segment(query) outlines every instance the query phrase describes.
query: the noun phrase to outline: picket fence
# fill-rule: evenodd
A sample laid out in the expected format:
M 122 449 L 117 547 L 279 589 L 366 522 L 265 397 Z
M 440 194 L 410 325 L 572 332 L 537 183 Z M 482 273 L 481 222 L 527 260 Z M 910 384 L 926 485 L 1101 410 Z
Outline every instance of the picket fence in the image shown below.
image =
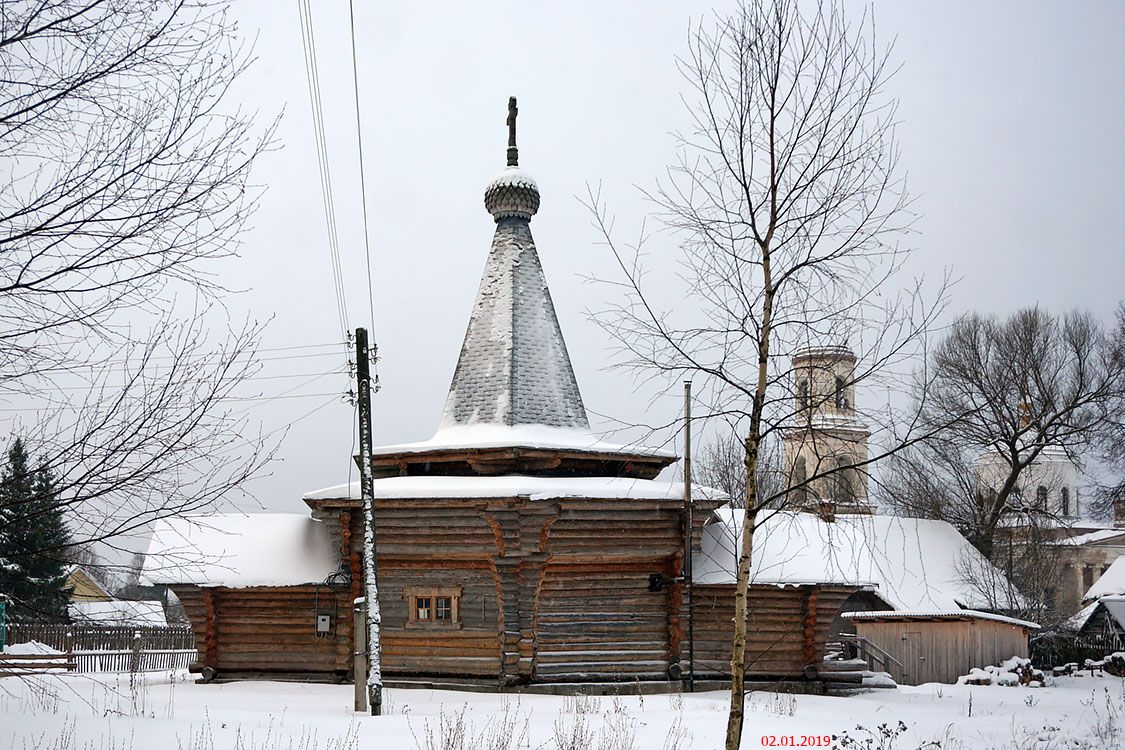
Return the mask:
M 68 655 L 78 672 L 134 672 L 182 669 L 197 658 L 193 632 L 189 626 L 143 627 L 32 623 L 17 623 L 8 624 L 7 641 L 9 645 L 35 641 Z

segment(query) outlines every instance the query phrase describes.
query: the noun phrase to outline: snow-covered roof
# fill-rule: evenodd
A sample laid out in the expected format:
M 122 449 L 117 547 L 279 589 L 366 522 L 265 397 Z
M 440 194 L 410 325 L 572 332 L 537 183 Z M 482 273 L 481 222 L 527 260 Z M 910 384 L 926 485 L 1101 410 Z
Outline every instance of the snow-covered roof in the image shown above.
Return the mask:
M 995 621 L 1019 626 L 1031 629 L 1040 629 L 1039 624 L 1028 621 L 990 613 L 967 609 L 955 609 L 947 612 L 933 611 L 908 611 L 904 610 L 882 611 L 842 612 L 841 617 L 857 621 L 876 620 L 922 619 L 929 620 L 954 619 L 968 618 Z
M 1095 601 L 1087 605 L 1078 612 L 1065 620 L 1059 624 L 1058 629 L 1066 632 L 1075 633 L 1082 629 L 1098 607 L 1098 602 Z
M 73 622 L 107 625 L 164 627 L 168 625 L 162 604 L 158 601 L 140 601 L 110 600 L 108 601 L 91 601 L 73 602 L 68 605 L 68 614 Z
M 379 446 L 372 451 L 376 455 L 425 452 L 440 450 L 464 450 L 513 447 L 537 449 L 583 451 L 598 453 L 618 453 L 636 455 L 648 455 L 675 458 L 675 452 L 637 445 L 622 444 L 603 440 L 584 428 L 568 428 L 534 424 L 502 425 L 490 424 L 444 426 L 429 440 L 395 445 Z
M 1117 558 L 1109 567 L 1093 584 L 1084 595 L 1083 601 L 1098 599 L 1108 596 L 1125 594 L 1125 556 Z
M 808 429 L 808 428 L 859 432 L 868 433 L 867 426 L 854 415 L 849 414 L 817 413 L 810 416 L 807 422 L 801 424 L 797 429 Z
M 146 554 L 142 579 L 155 584 L 190 584 L 227 587 L 284 586 L 321 582 L 338 570 L 340 562 L 338 550 L 323 524 L 302 514 L 237 514 L 236 513 L 165 519 L 157 522 Z
M 515 186 L 538 191 L 538 185 L 532 176 L 517 166 L 509 166 L 504 169 L 486 185 L 486 193 L 489 191 L 499 187 Z
M 1056 544 L 1071 546 L 1078 546 L 1106 541 L 1120 537 L 1125 541 L 1125 529 L 1115 528 L 1094 531 L 1059 540 Z
M 1108 596 L 1101 599 L 1097 603 L 1105 608 L 1109 616 L 1113 618 L 1121 629 L 1125 629 L 1125 597 L 1121 596 Z
M 873 587 L 878 596 L 897 610 L 935 612 L 992 608 L 991 603 L 966 580 L 968 571 L 983 572 L 987 581 L 1004 582 L 1002 574 L 976 551 L 962 535 L 947 522 L 879 515 L 839 515 L 830 523 L 811 513 L 769 511 L 759 517 L 759 528 L 754 531 L 751 582 L 770 585 L 837 584 Z M 701 549 L 693 558 L 695 583 L 700 584 L 734 584 L 738 546 L 743 520 L 743 511 L 725 508 L 718 510 L 718 521 L 705 526 Z M 1012 594 L 1006 583 L 992 597 L 1018 605 L 1019 594 Z
M 377 479 L 373 481 L 374 497 L 392 499 L 527 497 L 533 500 L 572 498 L 659 500 L 684 498 L 684 483 L 616 477 L 532 477 L 517 475 L 496 476 L 412 476 Z M 354 499 L 361 498 L 359 480 L 305 493 L 305 500 Z M 693 497 L 726 500 L 725 496 L 718 490 L 693 484 Z

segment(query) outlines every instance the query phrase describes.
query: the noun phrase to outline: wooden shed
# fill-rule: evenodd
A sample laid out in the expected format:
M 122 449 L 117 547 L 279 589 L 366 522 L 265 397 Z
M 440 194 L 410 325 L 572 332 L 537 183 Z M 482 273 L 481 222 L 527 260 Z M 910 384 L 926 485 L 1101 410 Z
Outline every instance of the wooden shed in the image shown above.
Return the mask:
M 917 685 L 932 682 L 952 684 L 972 669 L 997 664 L 1014 656 L 1028 658 L 1030 634 L 1040 627 L 1035 623 L 973 610 L 962 610 L 942 613 L 898 611 L 851 613 L 843 616 L 853 622 L 858 639 L 874 646 L 892 658 L 888 671 L 898 684 Z

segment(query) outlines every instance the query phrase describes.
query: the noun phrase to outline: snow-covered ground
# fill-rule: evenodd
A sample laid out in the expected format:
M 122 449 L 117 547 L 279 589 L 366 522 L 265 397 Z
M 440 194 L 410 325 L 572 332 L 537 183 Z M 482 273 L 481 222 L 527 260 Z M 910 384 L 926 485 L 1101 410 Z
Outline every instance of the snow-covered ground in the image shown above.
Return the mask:
M 197 685 L 185 673 L 147 673 L 131 682 L 128 675 L 57 675 L 0 679 L 0 750 L 310 750 L 389 749 L 515 750 L 519 748 L 615 750 L 626 748 L 665 750 L 722 747 L 727 696 L 719 691 L 682 696 L 576 697 L 484 694 L 418 690 L 388 690 L 388 715 L 376 718 L 351 713 L 351 686 L 257 682 Z M 825 747 L 966 750 L 970 748 L 1125 748 L 1125 681 L 1119 678 L 1088 675 L 1053 679 L 1043 688 L 950 686 L 934 684 L 841 697 L 754 693 L 749 698 L 743 748 L 799 746 Z

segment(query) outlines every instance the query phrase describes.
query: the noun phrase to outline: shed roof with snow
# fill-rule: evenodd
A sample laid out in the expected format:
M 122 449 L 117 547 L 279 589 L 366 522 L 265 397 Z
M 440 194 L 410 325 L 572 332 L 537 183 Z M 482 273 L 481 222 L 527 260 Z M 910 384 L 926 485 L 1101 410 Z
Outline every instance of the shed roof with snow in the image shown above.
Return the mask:
M 304 514 L 226 514 L 163 519 L 157 522 L 146 554 L 142 578 L 153 584 L 193 584 L 204 587 L 289 586 L 322 582 L 340 569 L 339 551 L 322 523 Z
M 946 522 L 884 515 L 837 515 L 832 522 L 810 513 L 779 511 L 767 513 L 754 533 L 751 583 L 768 585 L 841 584 L 869 587 L 893 609 L 917 612 L 953 612 L 958 610 L 995 608 L 996 598 L 1015 606 L 1020 595 L 1009 588 L 1003 576 L 956 529 Z M 700 551 L 693 558 L 695 583 L 700 584 L 734 584 L 738 546 L 743 520 L 743 511 L 725 508 L 716 511 L 717 521 L 705 527 Z M 996 584 L 992 602 L 967 580 L 969 571 L 984 572 L 983 577 Z
M 1017 626 L 1030 630 L 1037 630 L 1041 627 L 1037 623 L 987 612 L 968 609 L 959 609 L 946 612 L 936 611 L 917 611 L 901 610 L 850 612 L 841 613 L 841 617 L 855 621 L 916 621 L 920 620 L 931 621 L 984 620 Z
M 164 627 L 168 624 L 162 604 L 158 601 L 108 600 L 110 601 L 87 601 L 73 602 L 68 605 L 68 613 L 71 620 L 76 623 L 119 626 Z

